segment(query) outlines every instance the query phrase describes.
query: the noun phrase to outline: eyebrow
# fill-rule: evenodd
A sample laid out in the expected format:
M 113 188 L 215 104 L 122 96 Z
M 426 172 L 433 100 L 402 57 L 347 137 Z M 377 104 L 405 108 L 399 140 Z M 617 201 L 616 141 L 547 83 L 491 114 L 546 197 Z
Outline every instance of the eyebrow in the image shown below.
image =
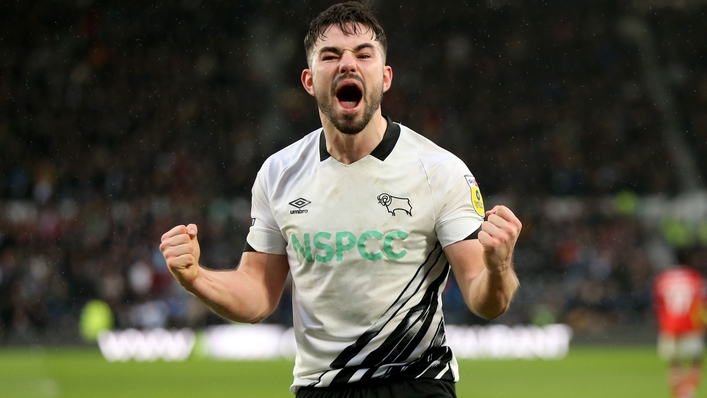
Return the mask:
M 329 52 L 339 55 L 344 51 L 338 47 L 328 46 L 320 49 L 319 52 L 320 55 L 324 53 Z M 352 52 L 357 52 L 367 48 L 374 49 L 375 51 L 375 48 L 373 44 L 369 43 L 362 43 L 354 48 Z

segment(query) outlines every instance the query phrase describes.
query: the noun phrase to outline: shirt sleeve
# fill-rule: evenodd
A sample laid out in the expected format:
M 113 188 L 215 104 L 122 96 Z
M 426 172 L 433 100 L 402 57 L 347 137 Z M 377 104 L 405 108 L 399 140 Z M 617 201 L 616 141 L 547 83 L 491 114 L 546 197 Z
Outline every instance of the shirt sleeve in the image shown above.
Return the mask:
M 465 239 L 478 230 L 483 222 L 485 211 L 481 194 L 478 184 L 475 178 L 461 160 L 438 168 L 430 180 L 435 198 L 436 216 L 435 227 L 438 239 L 443 247 Z
M 251 212 L 251 225 L 246 241 L 255 251 L 272 254 L 286 254 L 286 247 L 287 243 L 282 234 L 274 216 L 270 202 L 267 181 L 267 173 L 265 165 L 258 174 L 252 189 Z

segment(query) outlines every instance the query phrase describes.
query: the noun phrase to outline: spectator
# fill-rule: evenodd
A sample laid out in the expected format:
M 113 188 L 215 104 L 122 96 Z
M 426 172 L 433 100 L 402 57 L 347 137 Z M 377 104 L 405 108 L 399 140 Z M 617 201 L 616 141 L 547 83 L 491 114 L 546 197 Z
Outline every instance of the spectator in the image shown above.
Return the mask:
M 210 265 L 236 264 L 247 232 L 251 181 L 265 155 L 297 139 L 291 134 L 319 126 L 295 79 L 285 80 L 279 71 L 305 67 L 297 32 L 324 2 L 186 2 L 154 5 L 147 10 L 141 2 L 61 2 L 42 0 L 0 5 L 0 149 L 0 340 L 7 341 L 35 338 L 75 339 L 80 308 L 93 297 L 107 300 L 116 315 L 116 328 L 136 326 L 133 307 L 155 301 L 166 303 L 165 326 L 201 326 L 219 321 L 173 288 L 157 248 L 151 246 L 168 227 L 188 219 L 207 226 L 202 238 Z M 671 165 L 656 110 L 640 78 L 638 54 L 615 31 L 616 22 L 631 12 L 614 2 L 568 3 L 552 0 L 541 6 L 522 1 L 493 1 L 467 6 L 445 0 L 401 5 L 375 1 L 381 19 L 401 21 L 387 32 L 398 83 L 384 98 L 383 109 L 453 151 L 478 174 L 495 177 L 480 182 L 490 207 L 497 197 L 516 204 L 526 226 L 517 247 L 516 269 L 523 283 L 515 306 L 499 322 L 530 322 L 537 306 L 553 311 L 556 318 L 580 329 L 589 316 L 609 325 L 625 322 L 649 323 L 649 279 L 671 250 L 633 215 L 615 217 L 599 199 L 628 191 L 641 195 L 677 195 L 679 176 Z M 704 6 L 696 10 L 657 9 L 647 17 L 673 88 L 687 138 L 701 170 L 707 169 L 706 143 L 707 65 L 696 40 L 677 40 L 681 37 L 705 37 Z M 138 272 L 151 275 L 149 287 L 134 280 Z M 271 321 L 289 322 L 286 306 Z M 457 297 L 454 286 L 449 286 L 447 300 Z M 480 320 L 457 315 L 461 323 Z M 559 293 L 550 297 L 544 293 L 552 287 Z

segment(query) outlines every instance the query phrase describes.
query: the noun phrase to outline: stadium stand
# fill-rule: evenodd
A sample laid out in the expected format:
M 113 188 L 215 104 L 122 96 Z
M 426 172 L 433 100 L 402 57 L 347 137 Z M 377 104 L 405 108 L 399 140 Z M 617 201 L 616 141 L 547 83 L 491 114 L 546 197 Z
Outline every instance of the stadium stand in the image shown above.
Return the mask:
M 89 299 L 100 299 L 111 305 L 118 328 L 197 327 L 223 322 L 175 286 L 158 249 L 160 235 L 176 223 L 199 223 L 204 265 L 225 269 L 237 265 L 250 221 L 249 202 L 251 184 L 264 157 L 319 126 L 314 103 L 300 87 L 299 74 L 306 64 L 301 43 L 309 18 L 329 1 L 216 1 L 183 0 L 146 5 L 138 1 L 37 1 L 0 4 L 0 344 L 77 341 L 80 310 Z M 707 216 L 700 206 L 707 167 L 707 57 L 702 38 L 707 37 L 705 2 L 685 2 L 685 6 L 635 8 L 623 1 L 558 1 L 489 0 L 478 6 L 442 0 L 398 5 L 394 2 L 373 1 L 391 43 L 387 60 L 395 72 L 394 86 L 384 99 L 383 111 L 462 157 L 477 176 L 488 205 L 508 202 L 525 224 L 515 261 L 522 287 L 510 312 L 495 322 L 511 324 L 565 322 L 577 330 L 601 330 L 622 325 L 651 326 L 650 285 L 656 272 L 688 251 L 687 261 L 707 271 Z M 467 311 L 452 280 L 445 295 L 449 323 L 485 323 Z M 625 32 L 638 26 L 647 31 L 655 57 Z M 291 323 L 287 292 L 278 311 L 265 322 Z M 650 66 L 665 78 L 657 88 L 644 74 Z M 672 102 L 671 116 L 656 98 L 656 91 Z M 678 144 L 665 133 L 671 117 Z M 668 209 L 698 209 L 685 217 Z

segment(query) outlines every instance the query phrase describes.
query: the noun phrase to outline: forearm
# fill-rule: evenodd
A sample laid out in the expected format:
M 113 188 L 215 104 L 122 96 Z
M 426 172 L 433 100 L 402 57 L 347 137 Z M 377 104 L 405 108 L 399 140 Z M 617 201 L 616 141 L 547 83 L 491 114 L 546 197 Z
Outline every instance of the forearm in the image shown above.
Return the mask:
M 240 322 L 257 323 L 272 313 L 276 307 L 286 283 L 289 267 L 286 255 L 262 253 L 248 250 L 242 254 L 240 264 L 236 270 L 222 271 L 210 270 L 199 265 L 199 260 L 201 252 L 197 237 L 198 227 L 194 224 L 176 226 L 162 236 L 160 248 L 164 256 L 169 270 L 182 286 L 197 297 L 215 312 L 225 318 Z
M 262 320 L 272 313 L 273 309 L 267 299 L 267 294 L 257 287 L 257 285 L 247 273 L 240 270 L 233 270 L 221 271 L 211 270 L 201 267 L 197 278 L 190 284 L 184 284 L 185 289 L 196 296 L 218 315 L 233 321 L 247 323 L 256 323 Z
M 513 297 L 519 286 L 519 281 L 512 267 L 507 267 L 503 271 L 497 272 L 492 272 L 486 267 L 475 277 L 466 286 L 467 291 L 464 295 L 468 307 L 476 314 L 487 319 L 494 319 L 506 312 L 509 307 Z

